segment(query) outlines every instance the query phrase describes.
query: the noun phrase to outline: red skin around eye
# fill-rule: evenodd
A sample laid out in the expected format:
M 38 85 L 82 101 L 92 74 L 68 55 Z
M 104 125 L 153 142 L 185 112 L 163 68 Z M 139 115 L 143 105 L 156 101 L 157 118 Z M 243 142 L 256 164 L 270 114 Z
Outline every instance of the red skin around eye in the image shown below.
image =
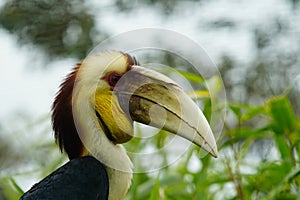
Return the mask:
M 120 79 L 123 74 L 122 74 L 118 72 L 112 72 L 108 74 L 103 77 L 102 79 L 106 81 L 110 86 L 112 90 L 114 89 L 116 82 L 117 84 L 118 79 Z

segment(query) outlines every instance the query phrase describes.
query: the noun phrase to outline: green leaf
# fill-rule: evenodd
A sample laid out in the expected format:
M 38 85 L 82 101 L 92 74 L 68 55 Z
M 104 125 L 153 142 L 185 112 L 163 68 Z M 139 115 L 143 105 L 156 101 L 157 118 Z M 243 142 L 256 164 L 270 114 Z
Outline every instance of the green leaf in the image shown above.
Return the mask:
M 218 76 L 214 76 L 210 78 L 210 79 L 206 81 L 207 87 L 209 91 L 210 95 L 213 99 L 217 98 L 218 93 L 222 90 L 223 86 L 223 83 L 220 77 Z
M 155 137 L 157 138 L 156 142 L 156 146 L 158 150 L 159 149 L 163 148 L 166 142 L 167 137 L 171 134 L 170 133 L 164 130 L 160 130 L 159 132 Z
M 158 177 L 155 183 L 151 192 L 151 194 L 149 200 L 156 200 L 160 199 L 160 188 L 159 179 Z
M 286 175 L 282 180 L 281 182 L 277 182 L 279 183 L 270 191 L 269 192 L 264 199 L 267 200 L 271 200 L 276 198 L 274 197 L 278 197 L 275 199 L 288 199 L 285 197 L 289 196 L 292 197 L 289 199 L 296 199 L 296 196 L 293 196 L 292 194 L 284 192 L 282 194 L 282 192 L 287 185 L 288 184 L 290 184 L 294 179 L 300 175 L 300 169 L 299 167 L 295 169 L 286 174 Z M 282 197 L 284 196 L 285 198 Z
M 232 104 L 229 104 L 229 109 L 235 114 L 237 118 L 240 118 L 242 115 L 241 106 Z
M 187 92 L 188 95 L 193 99 L 197 99 L 210 98 L 210 93 L 206 90 L 194 90 L 196 91 Z
M 24 192 L 20 187 L 15 181 L 12 177 L 8 178 L 5 178 L 0 180 L 0 186 L 2 189 L 5 195 L 5 196 L 8 200 L 12 200 L 19 199 L 22 194 L 24 194 Z
M 268 115 L 272 118 L 272 127 L 275 133 L 280 134 L 290 132 L 295 128 L 295 124 L 296 120 L 290 101 L 284 96 L 280 96 L 272 98 L 267 102 L 266 107 Z
M 249 120 L 255 117 L 260 114 L 265 114 L 265 110 L 263 106 L 251 107 L 251 106 L 245 109 L 247 110 L 246 112 L 241 118 L 242 121 L 244 122 Z
M 258 169 L 257 173 L 252 176 L 247 176 L 247 180 L 250 184 L 249 186 L 251 191 L 256 192 L 264 193 L 268 193 L 273 189 L 280 186 L 286 175 L 287 174 L 289 173 L 289 169 L 286 168 L 284 164 L 275 162 L 270 162 L 272 163 L 266 162 L 262 162 L 258 168 Z
M 259 129 L 255 129 L 251 127 L 241 127 L 239 128 L 230 130 L 229 129 L 227 134 L 231 136 L 224 141 L 222 148 L 226 147 L 233 144 L 238 143 L 242 141 L 251 142 L 249 141 L 254 141 L 258 139 L 269 139 L 273 137 L 272 131 L 271 133 L 268 129 L 269 128 L 263 127 Z
M 203 114 L 205 115 L 206 119 L 211 119 L 212 115 L 212 102 L 209 98 L 207 101 L 204 101 Z
M 201 76 L 195 73 L 188 72 L 180 70 L 175 70 L 179 73 L 184 77 L 190 81 L 196 83 L 204 83 L 204 78 Z
M 10 180 L 11 183 L 18 193 L 23 194 L 24 194 L 24 192 L 21 188 L 16 182 L 14 179 L 14 178 L 11 177 Z
M 152 187 L 154 182 L 153 179 L 150 179 L 147 173 L 135 173 L 133 177 L 132 184 L 130 188 L 129 193 L 126 198 L 126 199 L 130 200 L 131 199 L 144 199 L 149 198 L 151 190 Z
M 291 160 L 291 151 L 286 139 L 286 138 L 283 137 L 283 135 L 279 135 L 277 134 L 273 137 L 275 137 L 276 144 L 279 151 L 282 159 L 285 161 L 291 162 L 292 158 Z

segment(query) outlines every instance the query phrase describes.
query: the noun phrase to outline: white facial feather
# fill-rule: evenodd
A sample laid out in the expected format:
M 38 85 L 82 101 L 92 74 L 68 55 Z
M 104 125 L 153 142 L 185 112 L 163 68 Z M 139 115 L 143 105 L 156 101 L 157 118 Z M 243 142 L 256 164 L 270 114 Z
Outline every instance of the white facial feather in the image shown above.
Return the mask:
M 96 158 L 106 166 L 109 179 L 109 200 L 115 200 L 124 198 L 131 183 L 132 175 L 132 163 L 122 145 L 115 145 L 108 139 L 98 123 L 96 114 L 93 106 L 94 96 L 97 87 L 102 87 L 107 88 L 109 87 L 107 83 L 101 79 L 106 73 L 114 71 L 119 72 L 124 72 L 127 68 L 127 60 L 125 56 L 119 52 L 107 52 L 91 57 L 90 57 L 83 61 L 81 66 L 78 72 L 77 79 L 74 86 L 72 102 L 74 121 L 79 135 L 84 145 L 90 154 Z

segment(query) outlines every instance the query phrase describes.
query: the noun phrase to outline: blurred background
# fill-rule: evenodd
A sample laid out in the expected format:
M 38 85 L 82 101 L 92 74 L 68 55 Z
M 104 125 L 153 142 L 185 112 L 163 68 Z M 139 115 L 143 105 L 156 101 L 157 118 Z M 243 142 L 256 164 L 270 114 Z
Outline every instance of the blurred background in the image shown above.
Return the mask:
M 61 81 L 70 70 L 88 54 L 90 50 L 102 41 L 112 36 L 135 29 L 148 27 L 169 29 L 187 36 L 202 46 L 220 71 L 227 97 L 227 102 L 221 101 L 216 94 L 215 99 L 198 96 L 205 114 L 209 120 L 212 112 L 219 112 L 211 107 L 212 101 L 227 109 L 227 115 L 221 137 L 218 141 L 220 152 L 220 158 L 214 159 L 208 156 L 199 160 L 199 148 L 191 148 L 183 159 L 157 173 L 144 173 L 136 174 L 127 199 L 296 199 L 300 199 L 299 179 L 300 133 L 300 0 L 235 0 L 187 1 L 169 0 L 165 1 L 149 0 L 134 1 L 130 0 L 97 1 L 93 0 L 41 0 L 0 0 L 0 92 L 1 96 L 0 117 L 0 199 L 16 199 L 36 182 L 67 161 L 66 155 L 61 155 L 53 139 L 50 117 L 51 104 Z M 156 62 L 171 66 L 184 65 L 168 54 L 155 55 Z M 166 137 L 155 137 L 152 142 L 155 148 L 159 148 L 167 141 Z M 126 148 L 143 149 L 143 141 L 135 140 Z M 207 84 L 199 77 L 196 82 L 207 91 Z M 213 88 L 218 92 L 222 84 L 215 84 Z M 192 82 L 196 80 L 190 76 L 186 76 Z M 192 73 L 187 67 L 187 72 Z

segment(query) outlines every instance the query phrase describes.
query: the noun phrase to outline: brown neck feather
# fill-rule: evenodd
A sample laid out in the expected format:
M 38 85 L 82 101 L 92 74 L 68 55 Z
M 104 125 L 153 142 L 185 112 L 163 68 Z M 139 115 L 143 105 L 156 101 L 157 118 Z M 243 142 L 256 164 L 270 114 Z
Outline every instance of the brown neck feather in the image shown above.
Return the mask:
M 82 155 L 84 150 L 84 147 L 78 135 L 75 125 L 72 112 L 72 93 L 78 70 L 82 64 L 77 64 L 77 65 L 60 86 L 60 89 L 57 95 L 53 104 L 52 111 L 53 109 L 52 118 L 52 126 L 54 131 L 55 139 L 59 146 L 62 152 L 66 152 L 70 159 L 76 158 Z
M 60 86 L 60 89 L 56 97 L 52 107 L 52 125 L 54 132 L 55 139 L 59 146 L 62 152 L 66 152 L 70 159 L 76 158 L 81 156 L 85 153 L 85 149 L 83 144 L 78 134 L 74 121 L 72 111 L 72 94 L 74 86 L 75 81 L 81 64 L 77 64 L 77 65 Z M 122 53 L 127 59 L 127 72 L 132 65 L 138 65 L 136 59 L 128 54 Z

